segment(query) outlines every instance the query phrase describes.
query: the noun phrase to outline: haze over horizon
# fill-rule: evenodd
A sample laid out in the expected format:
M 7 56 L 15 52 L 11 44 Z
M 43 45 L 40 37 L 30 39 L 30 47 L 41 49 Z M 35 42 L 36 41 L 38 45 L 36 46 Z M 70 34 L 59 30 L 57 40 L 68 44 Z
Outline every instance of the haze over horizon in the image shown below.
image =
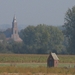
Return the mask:
M 1 9 L 0 14 L 0 25 L 3 24 L 10 24 L 11 26 L 13 19 L 15 13 L 15 16 L 16 14 L 18 25 L 22 24 L 21 25 L 25 24 L 23 25 L 35 25 L 42 24 L 53 25 L 57 26 L 55 25 L 63 25 L 64 23 L 65 14 L 68 9 L 68 8 L 72 8 L 75 4 L 75 0 L 55 0 L 57 1 L 53 0 L 0 0 L 0 11 Z

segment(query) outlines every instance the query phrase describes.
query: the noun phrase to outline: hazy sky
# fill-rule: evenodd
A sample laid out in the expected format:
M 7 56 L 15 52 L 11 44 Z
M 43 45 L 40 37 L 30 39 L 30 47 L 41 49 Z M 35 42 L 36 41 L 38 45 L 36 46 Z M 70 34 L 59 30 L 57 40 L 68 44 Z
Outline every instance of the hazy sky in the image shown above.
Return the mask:
M 12 22 L 14 14 L 16 15 L 18 24 L 33 25 L 43 24 L 52 25 L 62 25 L 64 24 L 64 20 L 65 14 L 68 9 L 68 8 L 72 8 L 75 4 L 75 0 L 0 0 L 0 24 L 12 24 Z

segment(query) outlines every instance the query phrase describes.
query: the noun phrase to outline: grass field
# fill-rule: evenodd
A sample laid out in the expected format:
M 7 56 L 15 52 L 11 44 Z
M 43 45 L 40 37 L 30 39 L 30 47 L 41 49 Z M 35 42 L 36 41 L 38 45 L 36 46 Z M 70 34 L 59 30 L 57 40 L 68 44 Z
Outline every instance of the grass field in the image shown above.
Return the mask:
M 59 63 L 58 67 L 54 68 L 47 68 L 47 59 L 49 55 L 42 55 L 30 54 L 26 55 L 28 54 L 0 54 L 0 74 L 3 73 L 5 75 L 4 73 L 18 73 L 16 74 L 20 73 L 19 75 L 21 74 L 22 75 L 21 73 L 23 73 L 27 75 L 51 75 L 52 73 L 52 75 L 56 74 L 59 75 L 66 75 L 70 74 L 74 75 L 75 73 L 75 56 L 73 55 L 58 55 L 59 59 Z
M 0 63 L 46 63 L 47 61 L 47 59 L 49 55 L 44 55 L 30 54 L 0 54 Z M 59 59 L 59 62 L 62 63 L 75 63 L 75 55 L 58 55 Z
M 0 73 L 33 73 L 31 74 L 40 73 L 48 73 L 46 74 L 50 73 L 59 74 L 63 74 L 61 75 L 66 74 L 66 75 L 69 74 L 73 74 L 71 75 L 75 74 L 75 68 L 63 68 L 59 67 L 58 69 L 58 67 L 54 68 L 40 67 L 33 67 L 35 68 L 27 67 L 19 67 L 9 66 L 11 67 L 7 66 L 9 67 L 0 67 Z
M 1 73 L 0 75 L 62 75 L 62 74 L 54 74 L 54 73 L 50 73 L 50 74 L 49 73 L 48 74 L 47 73 L 36 73 L 36 74 L 32 74 L 32 73 Z M 72 74 L 64 74 L 64 75 L 72 75 Z M 74 74 L 73 75 L 74 75 Z
M 8 67 L 9 65 L 9 67 L 13 66 L 18 67 L 29 67 L 33 68 L 34 66 L 34 68 L 39 67 L 47 67 L 47 64 L 45 63 L 0 63 L 0 67 Z M 63 67 L 61 68 L 65 67 L 69 68 L 68 67 L 74 68 L 75 67 L 75 63 L 60 63 L 59 62 L 58 67 Z

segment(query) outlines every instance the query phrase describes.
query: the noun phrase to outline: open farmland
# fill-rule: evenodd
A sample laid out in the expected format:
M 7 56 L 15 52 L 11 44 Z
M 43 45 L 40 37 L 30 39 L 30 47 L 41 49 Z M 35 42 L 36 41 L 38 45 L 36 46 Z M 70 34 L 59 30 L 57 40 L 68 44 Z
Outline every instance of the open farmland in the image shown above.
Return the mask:
M 0 63 L 46 63 L 47 61 L 47 59 L 49 55 L 45 55 L 31 54 L 0 54 Z M 58 55 L 59 59 L 60 59 L 59 62 L 62 63 L 75 63 L 75 55 Z
M 60 59 L 59 62 L 60 62 L 58 66 L 59 67 L 53 68 L 47 68 L 47 59 L 49 55 L 44 55 L 30 54 L 0 54 L 0 75 L 8 75 L 6 74 L 11 75 L 72 75 L 70 74 L 74 75 L 75 73 L 75 56 L 73 55 L 58 55 L 59 59 Z M 71 67 L 68 66 L 71 65 Z

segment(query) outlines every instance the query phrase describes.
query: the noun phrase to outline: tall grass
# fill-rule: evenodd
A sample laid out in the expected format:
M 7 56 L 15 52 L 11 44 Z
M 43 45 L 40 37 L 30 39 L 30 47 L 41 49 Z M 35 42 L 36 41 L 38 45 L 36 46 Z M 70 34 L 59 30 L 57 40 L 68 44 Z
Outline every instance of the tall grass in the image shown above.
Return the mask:
M 11 66 L 13 67 L 9 66 L 11 67 L 0 67 L 0 73 L 33 73 L 31 74 L 40 73 L 45 73 L 49 74 L 49 73 L 62 74 L 75 74 L 75 68 L 54 68 L 40 67 L 35 68 L 27 67 L 29 68 L 21 67 L 17 67 Z

